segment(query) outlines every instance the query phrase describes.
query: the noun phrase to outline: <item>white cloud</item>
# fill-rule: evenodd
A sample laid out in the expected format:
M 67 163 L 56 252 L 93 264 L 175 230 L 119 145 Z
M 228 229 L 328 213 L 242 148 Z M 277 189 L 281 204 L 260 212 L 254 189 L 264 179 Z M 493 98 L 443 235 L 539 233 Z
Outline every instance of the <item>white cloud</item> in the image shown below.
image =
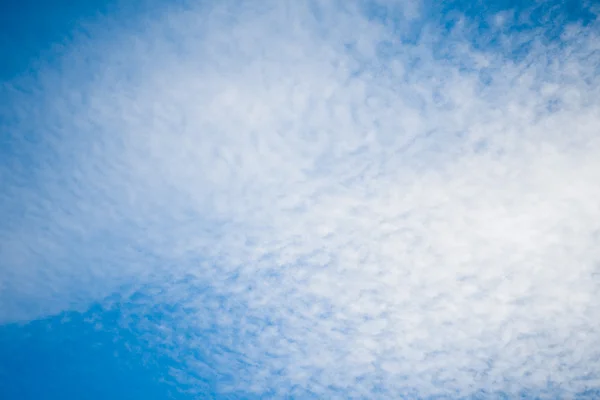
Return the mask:
M 139 30 L 105 33 L 74 45 L 61 70 L 44 69 L 35 81 L 22 83 L 33 93 L 11 93 L 10 113 L 19 115 L 13 141 L 32 130 L 41 143 L 14 145 L 33 161 L 16 158 L 3 166 L 0 176 L 8 182 L 1 209 L 15 212 L 0 228 L 3 271 L 1 321 L 29 319 L 98 301 L 124 284 L 140 285 L 158 280 L 163 289 L 138 303 L 141 310 L 163 302 L 184 305 L 150 340 L 169 344 L 173 356 L 190 366 L 187 371 L 174 371 L 184 382 L 204 368 L 190 350 L 204 347 L 221 373 L 232 370 L 234 389 L 285 393 L 309 389 L 321 398 L 369 396 L 376 386 L 388 397 L 405 393 L 466 395 L 479 390 L 544 389 L 549 381 L 570 393 L 599 386 L 600 304 L 598 297 L 600 264 L 600 111 L 596 25 L 570 27 L 563 41 L 544 43 L 536 31 L 500 37 L 501 48 L 478 52 L 469 47 L 469 21 L 447 36 L 432 25 L 416 44 L 403 43 L 384 23 L 365 17 L 364 7 L 331 3 L 242 3 L 170 12 L 139 25 Z M 532 43 L 526 58 L 517 62 L 504 55 L 518 42 Z M 213 323 L 221 333 L 207 350 L 206 330 Z M 408 6 L 405 18 L 417 18 L 419 6 Z M 234 355 L 215 350 L 219 345 L 239 352 Z M 200 294 L 198 286 L 210 286 L 212 295 Z M 380 55 L 383 44 L 394 50 Z

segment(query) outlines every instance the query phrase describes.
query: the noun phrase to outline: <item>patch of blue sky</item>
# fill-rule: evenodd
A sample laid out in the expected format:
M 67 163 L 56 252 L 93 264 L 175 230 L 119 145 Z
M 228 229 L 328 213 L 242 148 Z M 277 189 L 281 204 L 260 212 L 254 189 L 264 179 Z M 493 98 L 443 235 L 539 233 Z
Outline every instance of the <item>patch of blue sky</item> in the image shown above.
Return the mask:
M 106 398 L 129 399 L 139 398 L 152 399 L 192 399 L 193 395 L 179 391 L 176 384 L 170 381 L 169 370 L 174 364 L 141 338 L 142 332 L 121 327 L 119 317 L 121 309 L 107 310 L 100 306 L 95 306 L 83 313 L 69 312 L 21 325 L 13 324 L 0 326 L 0 393 L 3 399 L 53 399 L 76 398 L 99 399 Z
M 65 48 L 76 34 L 80 34 L 83 26 L 86 22 L 92 22 L 114 11 L 118 0 L 97 0 L 86 2 L 73 2 L 65 0 L 50 2 L 43 2 L 32 0 L 17 1 L 5 0 L 0 3 L 1 10 L 0 17 L 0 46 L 3 55 L 0 67 L 0 80 L 7 80 L 19 75 L 35 74 L 40 64 L 50 64 L 59 55 L 64 53 Z
M 500 57 L 500 62 L 519 62 L 529 55 L 535 42 L 551 43 L 560 48 L 566 45 L 563 33 L 574 25 L 587 26 L 596 19 L 592 2 L 573 1 L 541 1 L 525 3 L 511 0 L 483 1 L 471 1 L 453 0 L 440 2 L 426 1 L 416 7 L 418 11 L 418 17 L 407 18 L 394 7 L 382 2 L 374 0 L 363 2 L 367 14 L 394 32 L 399 42 L 414 45 L 433 40 L 430 44 L 437 58 L 459 63 L 462 71 L 481 70 L 481 83 L 488 85 L 493 76 L 489 71 L 473 64 L 473 60 L 460 58 L 465 53 L 457 53 L 454 47 L 468 44 L 474 50 Z M 386 60 L 394 58 L 401 51 L 406 53 L 406 46 L 401 46 L 397 43 L 387 41 L 379 44 L 379 56 Z M 419 71 L 423 62 L 417 54 L 413 66 L 413 71 Z M 502 68 L 502 65 L 491 65 L 490 68 Z M 431 35 L 432 29 L 436 34 Z
M 223 390 L 223 386 L 232 385 L 245 371 L 235 352 L 237 344 L 229 348 L 218 338 L 222 335 L 230 336 L 236 332 L 221 331 L 215 319 L 219 313 L 235 314 L 230 299 L 213 294 L 206 304 L 206 320 L 190 325 L 179 319 L 186 315 L 185 298 L 174 302 L 152 304 L 154 297 L 165 291 L 158 285 L 146 285 L 139 290 L 123 287 L 115 294 L 81 312 L 64 312 L 57 315 L 25 323 L 13 323 L 0 326 L 0 393 L 3 399 L 50 399 L 75 398 L 98 399 L 180 399 L 213 398 L 218 399 L 259 398 L 254 394 Z M 167 332 L 160 328 L 177 326 L 178 341 L 155 340 Z M 194 294 L 205 299 L 210 289 L 198 290 Z M 185 340 L 194 339 L 191 348 Z

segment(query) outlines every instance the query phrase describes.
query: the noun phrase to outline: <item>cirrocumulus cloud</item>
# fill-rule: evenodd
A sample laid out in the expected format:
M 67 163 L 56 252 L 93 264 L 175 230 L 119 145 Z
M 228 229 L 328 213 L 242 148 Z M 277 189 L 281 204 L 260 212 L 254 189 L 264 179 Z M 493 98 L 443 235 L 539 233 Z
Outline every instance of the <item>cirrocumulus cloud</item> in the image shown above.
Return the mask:
M 177 362 L 172 376 L 199 393 L 207 373 L 219 376 L 219 393 L 252 393 L 264 397 L 377 398 L 515 395 L 526 388 L 539 396 L 571 396 L 600 386 L 600 80 L 600 30 L 593 7 L 586 21 L 563 18 L 538 4 L 526 10 L 499 11 L 478 19 L 459 10 L 437 19 L 425 3 L 376 1 L 233 1 L 180 5 L 145 14 L 126 28 L 107 18 L 67 45 L 58 63 L 42 66 L 36 75 L 5 81 L 2 90 L 3 150 L 0 237 L 0 319 L 3 323 L 29 320 L 98 303 L 127 309 L 122 323 L 146 326 L 147 340 Z M 159 322 L 143 316 L 155 307 L 163 307 L 168 318 Z

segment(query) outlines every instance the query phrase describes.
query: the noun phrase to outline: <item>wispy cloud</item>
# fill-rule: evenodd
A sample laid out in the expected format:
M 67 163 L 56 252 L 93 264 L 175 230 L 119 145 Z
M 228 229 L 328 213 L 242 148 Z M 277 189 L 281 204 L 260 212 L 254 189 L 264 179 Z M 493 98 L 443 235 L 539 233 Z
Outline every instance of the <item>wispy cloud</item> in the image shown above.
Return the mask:
M 567 395 L 600 385 L 600 204 L 600 108 L 598 23 L 566 25 L 560 37 L 548 38 L 546 28 L 507 29 L 517 18 L 507 11 L 490 17 L 487 46 L 477 45 L 472 20 L 461 16 L 450 31 L 424 18 L 425 8 L 416 2 L 227 2 L 216 5 L 179 7 L 141 20 L 135 29 L 92 30 L 91 38 L 74 41 L 59 68 L 45 67 L 36 78 L 6 83 L 1 97 L 10 100 L 1 115 L 16 117 L 2 128 L 10 132 L 0 175 L 4 183 L 0 206 L 7 217 L 0 225 L 2 271 L 0 321 L 25 320 L 95 302 L 123 286 L 159 281 L 160 290 L 131 301 L 143 310 L 158 304 L 174 304 L 168 324 L 149 320 L 152 341 L 163 344 L 182 365 L 180 380 L 204 374 L 196 350 L 205 348 L 218 374 L 233 376 L 224 388 L 277 395 L 302 390 L 321 398 L 448 394 L 456 397 L 485 391 L 555 390 Z M 207 339 L 207 328 L 217 326 L 219 334 Z

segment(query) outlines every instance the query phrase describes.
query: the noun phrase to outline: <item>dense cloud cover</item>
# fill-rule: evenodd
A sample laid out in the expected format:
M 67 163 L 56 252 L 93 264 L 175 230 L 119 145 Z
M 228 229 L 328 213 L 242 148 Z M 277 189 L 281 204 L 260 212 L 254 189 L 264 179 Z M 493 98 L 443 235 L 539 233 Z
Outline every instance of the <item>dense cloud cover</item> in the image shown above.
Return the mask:
M 366 398 L 497 396 L 499 392 L 512 396 L 525 390 L 542 397 L 565 396 L 600 388 L 600 60 L 598 9 L 582 5 L 578 16 L 540 3 L 524 10 L 495 8 L 480 16 L 462 7 L 439 10 L 426 2 L 378 1 L 231 1 L 163 6 L 126 23 L 106 15 L 63 47 L 58 60 L 3 83 L 0 93 L 2 140 L 0 170 L 0 323 L 24 322 L 92 305 L 121 309 L 121 325 L 142 333 L 145 341 L 173 361 L 172 378 L 192 392 L 205 394 L 207 380 L 216 380 L 217 396 L 238 393 L 267 397 Z

